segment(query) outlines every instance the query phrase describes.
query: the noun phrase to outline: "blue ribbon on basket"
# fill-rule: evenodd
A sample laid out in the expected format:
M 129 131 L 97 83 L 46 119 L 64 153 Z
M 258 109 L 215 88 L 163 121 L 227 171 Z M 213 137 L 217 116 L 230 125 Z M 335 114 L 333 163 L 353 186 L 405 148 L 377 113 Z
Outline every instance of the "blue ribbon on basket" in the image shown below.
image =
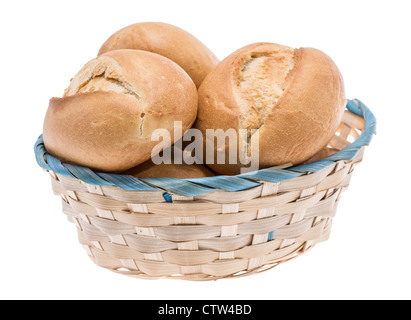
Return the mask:
M 373 136 L 376 132 L 376 118 L 368 108 L 360 101 L 356 99 L 358 105 L 352 100 L 348 100 L 347 105 L 347 109 L 351 112 L 365 119 L 365 127 L 361 136 L 345 148 L 336 153 L 321 160 L 307 164 L 300 165 L 284 169 L 269 168 L 234 176 L 217 176 L 202 178 L 185 179 L 169 178 L 137 178 L 127 175 L 97 172 L 85 167 L 63 163 L 58 159 L 48 154 L 45 148 L 42 134 L 37 140 L 34 147 L 35 154 L 38 165 L 45 170 L 54 172 L 57 174 L 81 180 L 91 185 L 108 186 L 118 187 L 125 190 L 132 191 L 146 191 L 161 190 L 165 191 L 164 196 L 167 202 L 172 202 L 170 193 L 189 197 L 196 196 L 218 190 L 223 190 L 233 192 L 246 190 L 257 187 L 263 182 L 271 182 L 276 183 L 284 181 L 309 173 L 314 173 L 322 170 L 340 160 L 352 160 L 362 147 L 370 144 Z

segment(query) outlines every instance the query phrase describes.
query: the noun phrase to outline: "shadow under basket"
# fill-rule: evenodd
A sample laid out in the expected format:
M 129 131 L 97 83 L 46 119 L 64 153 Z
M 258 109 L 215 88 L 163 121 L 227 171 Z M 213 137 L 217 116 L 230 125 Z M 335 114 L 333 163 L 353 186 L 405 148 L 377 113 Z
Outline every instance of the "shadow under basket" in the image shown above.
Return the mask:
M 148 279 L 169 278 L 191 280 L 213 280 L 248 275 L 267 270 L 306 252 L 318 243 L 328 239 L 341 194 L 348 186 L 355 166 L 362 161 L 365 146 L 369 144 L 375 132 L 376 122 L 375 117 L 365 105 L 358 100 L 349 100 L 342 122 L 329 146 L 340 151 L 319 161 L 283 169 L 270 168 L 235 176 L 221 176 L 191 179 L 157 178 L 136 178 L 129 176 L 96 172 L 86 168 L 62 163 L 47 153 L 41 135 L 35 145 L 36 162 L 51 175 L 53 192 L 62 197 L 63 211 L 77 228 L 79 240 L 92 260 L 99 266 L 121 274 Z

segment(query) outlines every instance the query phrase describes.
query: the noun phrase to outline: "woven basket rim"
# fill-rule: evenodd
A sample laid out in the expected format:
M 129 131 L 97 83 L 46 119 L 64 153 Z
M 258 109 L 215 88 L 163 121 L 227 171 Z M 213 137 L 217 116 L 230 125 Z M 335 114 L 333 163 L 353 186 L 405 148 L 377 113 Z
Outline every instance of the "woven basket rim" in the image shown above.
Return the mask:
M 280 183 L 306 174 L 320 171 L 342 160 L 348 161 L 353 159 L 363 146 L 369 145 L 376 130 L 376 118 L 366 105 L 357 99 L 347 101 L 346 109 L 350 112 L 362 117 L 365 121 L 364 129 L 360 137 L 338 152 L 321 160 L 306 164 L 285 168 L 268 168 L 233 176 L 220 175 L 211 177 L 186 179 L 172 178 L 136 178 L 131 176 L 119 174 L 98 172 L 86 167 L 64 163 L 47 153 L 44 144 L 43 138 L 41 134 L 35 143 L 34 150 L 37 163 L 42 169 L 61 175 L 77 179 L 91 185 L 117 187 L 126 191 L 156 191 L 161 190 L 165 192 L 165 198 L 171 200 L 169 192 L 183 196 L 191 197 L 219 190 L 235 192 L 251 189 L 260 186 L 263 182 Z

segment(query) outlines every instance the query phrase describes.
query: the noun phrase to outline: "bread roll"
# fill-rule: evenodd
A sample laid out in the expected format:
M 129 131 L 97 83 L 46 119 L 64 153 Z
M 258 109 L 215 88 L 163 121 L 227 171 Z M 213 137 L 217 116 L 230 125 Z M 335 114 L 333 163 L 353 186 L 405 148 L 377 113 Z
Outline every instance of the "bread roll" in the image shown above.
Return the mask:
M 151 159 L 135 167 L 128 170 L 122 174 L 130 175 L 136 177 L 155 177 L 178 178 L 183 179 L 215 176 L 215 174 L 206 166 L 197 161 L 202 160 L 194 155 L 194 164 L 186 164 L 184 160 L 187 157 L 192 158 L 194 152 L 187 151 L 186 148 L 191 142 L 181 140 L 174 145 L 167 148 L 159 154 L 160 158 L 158 159 Z M 156 165 L 153 161 L 156 160 L 163 162 Z M 176 158 L 181 164 L 177 164 Z
M 310 163 L 321 160 L 325 158 L 334 154 L 340 150 L 333 148 L 325 147 L 322 149 L 312 157 L 305 162 L 306 163 Z
M 325 53 L 313 48 L 293 49 L 283 45 L 268 43 L 255 43 L 240 49 L 226 58 L 206 77 L 199 90 L 199 110 L 195 126 L 205 135 L 207 129 L 221 129 L 225 131 L 232 128 L 238 133 L 242 129 L 248 129 L 248 135 L 244 138 L 239 134 L 238 143 L 240 152 L 247 152 L 254 145 L 259 145 L 259 169 L 291 163 L 295 165 L 305 161 L 322 149 L 333 136 L 340 122 L 346 104 L 343 79 L 335 63 Z M 229 139 L 218 151 L 225 154 L 226 163 L 220 164 L 207 164 L 213 171 L 223 174 L 238 174 L 243 166 L 237 154 L 237 164 L 228 164 Z M 259 134 L 251 134 L 250 129 L 259 129 Z
M 118 31 L 108 38 L 99 51 L 99 55 L 109 51 L 120 49 L 138 49 L 153 52 L 164 56 L 172 60 L 182 67 L 189 75 L 198 88 L 206 75 L 217 65 L 219 61 L 215 55 L 201 42 L 195 37 L 189 33 L 175 26 L 165 23 L 147 22 L 130 25 Z
M 43 135 L 46 149 L 51 154 L 66 162 L 85 166 L 93 169 L 110 172 L 124 171 L 148 160 L 151 156 L 152 148 L 160 142 L 152 140 L 152 133 L 156 128 L 168 129 L 171 138 L 170 145 L 182 137 L 174 135 L 174 121 L 181 121 L 183 132 L 191 127 L 196 118 L 198 99 L 197 90 L 193 82 L 183 69 L 169 59 L 150 52 L 135 50 L 117 50 L 100 56 L 87 63 L 72 80 L 63 98 L 52 98 L 44 122 Z
M 154 164 L 151 160 L 150 160 L 121 174 L 130 175 L 136 177 L 164 177 L 186 179 L 190 178 L 209 177 L 216 175 L 209 169 L 204 165 L 198 164 L 194 164 L 190 165 L 186 164 L 173 164 L 175 163 L 167 164 L 162 163 L 158 165 Z

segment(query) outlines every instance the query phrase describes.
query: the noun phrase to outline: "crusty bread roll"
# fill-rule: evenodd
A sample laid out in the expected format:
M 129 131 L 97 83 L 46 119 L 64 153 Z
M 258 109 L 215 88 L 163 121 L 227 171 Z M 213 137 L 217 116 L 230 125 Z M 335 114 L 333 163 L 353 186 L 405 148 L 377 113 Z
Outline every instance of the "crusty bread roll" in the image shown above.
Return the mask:
M 170 145 L 182 137 L 174 135 L 174 121 L 181 121 L 183 133 L 191 127 L 196 118 L 198 99 L 197 90 L 194 83 L 182 68 L 172 61 L 162 56 L 150 52 L 135 50 L 117 50 L 100 56 L 87 63 L 72 80 L 63 98 L 52 98 L 44 122 L 43 135 L 46 149 L 51 154 L 67 162 L 85 166 L 93 169 L 110 172 L 124 171 L 148 160 L 151 156 L 152 148 L 160 142 L 152 140 L 152 133 L 156 128 L 167 129 L 171 137 Z
M 149 177 L 154 177 L 177 178 L 182 179 L 206 177 L 216 176 L 208 167 L 198 162 L 200 159 L 194 155 L 194 159 L 192 159 L 193 153 L 185 149 L 191 142 L 181 140 L 174 145 L 166 148 L 159 155 L 160 159 L 151 159 L 141 164 L 122 173 L 123 174 L 140 178 Z M 189 164 L 185 162 L 185 157 L 189 157 L 195 163 Z M 153 162 L 159 163 L 157 161 L 162 162 L 158 165 Z M 167 160 L 167 164 L 163 162 Z
M 205 177 L 210 177 L 216 175 L 204 165 L 198 164 L 194 164 L 190 165 L 186 164 L 177 164 L 173 163 L 169 164 L 164 164 L 164 163 L 156 165 L 150 159 L 144 163 L 138 166 L 128 170 L 121 174 L 130 175 L 136 177 L 159 177 L 178 178 L 183 179 Z
M 317 49 L 309 48 L 294 49 L 281 45 L 269 43 L 255 43 L 240 49 L 226 58 L 206 77 L 199 90 L 199 110 L 195 126 L 205 135 L 207 129 L 221 129 L 225 131 L 233 127 L 238 133 L 241 128 L 249 130 L 247 137 L 239 135 L 239 152 L 248 152 L 253 145 L 259 145 L 259 169 L 281 165 L 288 163 L 299 164 L 310 158 L 322 149 L 333 136 L 341 120 L 346 102 L 343 79 L 335 63 L 325 54 Z M 229 143 L 227 138 L 225 143 L 218 151 L 225 154 L 226 163 L 220 164 L 207 164 L 213 171 L 223 174 L 238 174 L 243 166 L 237 158 L 237 164 L 228 164 Z M 251 135 L 251 129 L 259 129 L 259 134 Z
M 340 150 L 334 148 L 324 147 L 317 153 L 312 157 L 305 162 L 306 163 L 310 163 L 321 160 L 325 158 L 334 154 Z
M 99 55 L 113 50 L 122 49 L 138 49 L 153 52 L 164 56 L 172 60 L 182 67 L 189 75 L 198 88 L 206 75 L 218 64 L 219 60 L 206 46 L 190 33 L 175 26 L 169 24 L 156 22 L 145 22 L 131 25 L 124 28 L 116 32 L 110 37 L 106 41 L 99 50 Z

